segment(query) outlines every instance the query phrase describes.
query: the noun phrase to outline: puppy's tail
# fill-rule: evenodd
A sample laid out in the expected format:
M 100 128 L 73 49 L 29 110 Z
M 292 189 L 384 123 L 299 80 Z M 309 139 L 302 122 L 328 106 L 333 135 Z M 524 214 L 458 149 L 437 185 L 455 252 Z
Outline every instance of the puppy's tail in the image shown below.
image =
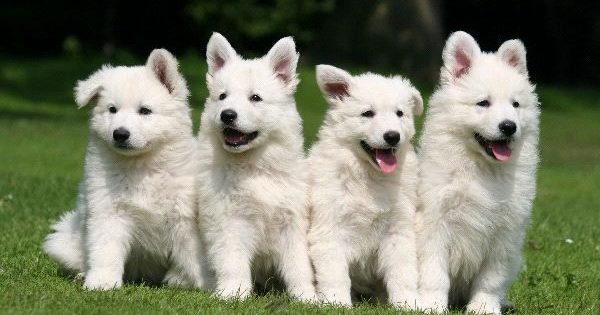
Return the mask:
M 83 218 L 79 210 L 72 210 L 63 215 L 52 227 L 54 231 L 47 236 L 43 244 L 43 251 L 59 263 L 64 271 L 74 276 L 77 276 L 84 271 L 83 238 L 82 232 L 83 226 Z

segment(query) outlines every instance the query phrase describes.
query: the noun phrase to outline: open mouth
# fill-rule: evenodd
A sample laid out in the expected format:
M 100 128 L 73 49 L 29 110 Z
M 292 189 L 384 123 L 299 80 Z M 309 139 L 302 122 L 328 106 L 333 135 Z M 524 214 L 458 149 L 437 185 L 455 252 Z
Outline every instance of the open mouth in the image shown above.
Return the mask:
M 504 162 L 508 160 L 512 154 L 512 150 L 509 146 L 510 142 L 510 139 L 490 140 L 485 138 L 479 134 L 475 133 L 474 137 L 484 150 L 487 154 L 496 160 Z
M 226 128 L 223 130 L 224 140 L 225 144 L 232 147 L 236 147 L 248 144 L 251 141 L 255 139 L 258 135 L 258 130 L 250 133 L 244 133 L 236 129 L 230 128 Z
M 397 159 L 395 155 L 396 148 L 387 148 L 381 149 L 373 148 L 366 143 L 366 142 L 361 140 L 360 144 L 365 151 L 370 156 L 372 160 L 379 168 L 383 172 L 387 174 L 392 173 L 397 167 Z
M 142 146 L 135 146 L 128 142 L 126 143 L 113 142 L 113 147 L 117 150 L 122 154 L 130 155 L 131 154 L 137 154 L 142 153 L 148 151 L 149 148 L 151 144 L 149 142 Z

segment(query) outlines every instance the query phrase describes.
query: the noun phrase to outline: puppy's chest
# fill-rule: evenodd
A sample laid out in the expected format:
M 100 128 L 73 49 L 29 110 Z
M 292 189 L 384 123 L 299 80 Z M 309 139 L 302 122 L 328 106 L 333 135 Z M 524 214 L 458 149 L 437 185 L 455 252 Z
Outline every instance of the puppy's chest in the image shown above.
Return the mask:
M 373 184 L 371 186 L 353 183 L 344 183 L 336 199 L 330 201 L 333 208 L 339 215 L 340 224 L 346 231 L 350 242 L 357 246 L 359 251 L 367 251 L 377 246 L 380 242 L 383 234 L 387 233 L 391 219 L 397 210 L 398 194 L 396 189 L 392 190 L 390 187 Z
M 261 173 L 244 176 L 230 176 L 222 185 L 220 191 L 216 196 L 221 196 L 225 204 L 225 210 L 232 215 L 241 216 L 263 220 L 282 220 L 282 216 L 300 211 L 304 208 L 306 194 L 306 190 L 302 183 L 293 178 L 292 176 L 285 178 L 281 176 L 271 176 Z
M 113 176 L 114 184 L 108 187 L 110 194 L 114 197 L 113 203 L 117 211 L 121 211 L 126 212 L 132 215 L 145 216 L 162 216 L 174 214 L 176 207 L 186 202 L 181 201 L 189 195 L 180 183 L 176 183 L 166 172 L 154 172 L 152 173 L 131 175 L 127 174 L 117 174 Z
M 342 181 L 339 185 L 339 192 L 336 200 L 331 200 L 332 204 L 341 208 L 340 213 L 344 215 L 350 222 L 354 221 L 352 217 L 369 225 L 377 224 L 381 220 L 391 215 L 396 208 L 398 197 L 398 189 L 393 189 L 388 185 L 383 185 L 379 183 L 368 182 L 364 183 L 358 183 L 351 181 Z
M 443 207 L 449 210 L 448 217 L 451 223 L 455 225 L 460 226 L 459 230 L 463 228 L 470 229 L 485 230 L 485 235 L 502 228 L 508 228 L 516 223 L 514 219 L 519 216 L 520 209 L 516 208 L 517 197 L 514 191 L 515 187 L 514 183 L 507 183 L 500 180 L 482 178 L 463 182 L 459 185 L 453 185 L 446 195 Z
M 513 235 L 518 234 L 523 225 L 524 220 L 527 216 L 519 204 L 518 194 L 514 192 L 515 187 L 514 183 L 509 185 L 500 181 L 486 181 L 484 177 L 477 180 L 472 180 L 462 186 L 456 185 L 455 189 L 446 191 L 446 198 L 442 207 L 446 207 L 445 219 L 450 235 L 450 273 L 457 279 L 469 279 L 476 274 L 487 257 L 494 254 L 495 249 L 508 245 L 504 244 L 511 241 Z

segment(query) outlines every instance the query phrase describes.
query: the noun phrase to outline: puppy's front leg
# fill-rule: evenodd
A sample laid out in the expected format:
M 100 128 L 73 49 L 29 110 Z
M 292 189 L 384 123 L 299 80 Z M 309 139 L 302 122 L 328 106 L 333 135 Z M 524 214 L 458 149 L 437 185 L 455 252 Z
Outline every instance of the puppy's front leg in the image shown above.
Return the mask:
M 128 219 L 115 213 L 107 214 L 92 214 L 88 215 L 87 222 L 86 246 L 87 256 L 87 269 L 85 275 L 84 287 L 89 290 L 107 290 L 121 287 L 123 282 L 124 266 L 130 250 L 131 232 L 131 224 Z
M 512 251 L 501 246 L 496 246 L 494 251 L 491 252 L 497 256 L 489 256 L 484 263 L 480 272 L 475 278 L 471 287 L 471 297 L 466 309 L 470 312 L 484 314 L 501 314 L 501 304 L 505 297 L 505 292 L 507 287 L 517 274 L 521 264 L 520 245 L 519 241 L 505 243 L 508 246 L 513 245 L 518 247 L 517 251 Z
M 411 310 L 416 308 L 418 296 L 417 285 L 418 280 L 415 235 L 412 224 L 407 224 L 403 226 L 392 227 L 383 240 L 380 248 L 379 261 L 379 265 L 383 272 L 383 276 L 388 294 L 389 303 L 397 307 Z
M 308 247 L 305 227 L 301 227 L 292 222 L 284 227 L 280 236 L 279 243 L 279 269 L 288 291 L 290 295 L 303 301 L 311 301 L 315 300 L 315 289 L 313 283 L 313 273 L 308 253 Z
M 215 293 L 222 298 L 227 299 L 237 298 L 244 299 L 248 297 L 252 292 L 251 268 L 250 267 L 253 251 L 251 244 L 254 238 L 253 231 L 248 225 L 243 222 L 237 222 L 230 218 L 227 227 L 210 228 L 207 232 L 208 253 L 216 276 L 216 284 Z
M 199 238 L 198 228 L 194 220 L 183 218 L 172 227 L 171 235 L 173 246 L 171 252 L 171 265 L 165 276 L 164 282 L 171 286 L 190 288 L 203 288 L 205 285 L 205 265 L 202 258 L 203 252 L 202 245 Z
M 448 296 L 450 288 L 450 280 L 448 271 L 449 265 L 448 258 L 448 251 L 445 239 L 440 234 L 444 232 L 433 228 L 418 236 L 419 240 L 417 244 L 419 275 L 419 286 L 420 304 L 419 308 L 428 312 L 434 312 L 439 313 L 447 311 L 448 307 Z
M 318 239 L 315 243 L 310 246 L 310 254 L 315 270 L 315 274 L 317 285 L 317 291 L 323 301 L 344 306 L 351 306 L 351 280 L 349 274 L 349 268 L 345 250 L 347 246 L 343 243 L 331 238 L 331 236 L 326 236 Z

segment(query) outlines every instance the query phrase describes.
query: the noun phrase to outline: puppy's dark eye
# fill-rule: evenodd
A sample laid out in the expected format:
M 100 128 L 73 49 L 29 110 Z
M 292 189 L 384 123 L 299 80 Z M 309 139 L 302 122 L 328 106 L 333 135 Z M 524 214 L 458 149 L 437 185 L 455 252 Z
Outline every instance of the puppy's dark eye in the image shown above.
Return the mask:
M 218 98 L 220 99 L 218 100 L 224 100 L 227 96 L 227 94 L 225 93 L 221 93 Z
M 141 115 L 150 115 L 152 112 L 153 111 L 146 107 L 140 107 L 139 111 L 137 112 Z
M 515 101 L 512 103 L 512 104 L 514 108 L 516 108 L 520 106 L 519 102 Z
M 109 112 L 113 114 L 117 112 L 117 108 L 114 106 L 110 106 L 109 108 Z
M 490 102 L 487 100 L 483 100 L 479 102 L 478 101 L 477 105 L 483 107 L 488 107 L 490 106 Z
M 254 102 L 258 102 L 262 101 L 262 99 L 259 95 L 255 94 L 254 94 L 250 96 L 250 101 Z
M 369 111 L 366 111 L 362 113 L 361 112 L 361 116 L 366 117 L 373 117 L 375 116 L 375 112 L 371 110 L 367 110 Z
M 396 114 L 398 117 L 402 117 L 404 115 L 403 111 L 399 110 L 396 112 Z

